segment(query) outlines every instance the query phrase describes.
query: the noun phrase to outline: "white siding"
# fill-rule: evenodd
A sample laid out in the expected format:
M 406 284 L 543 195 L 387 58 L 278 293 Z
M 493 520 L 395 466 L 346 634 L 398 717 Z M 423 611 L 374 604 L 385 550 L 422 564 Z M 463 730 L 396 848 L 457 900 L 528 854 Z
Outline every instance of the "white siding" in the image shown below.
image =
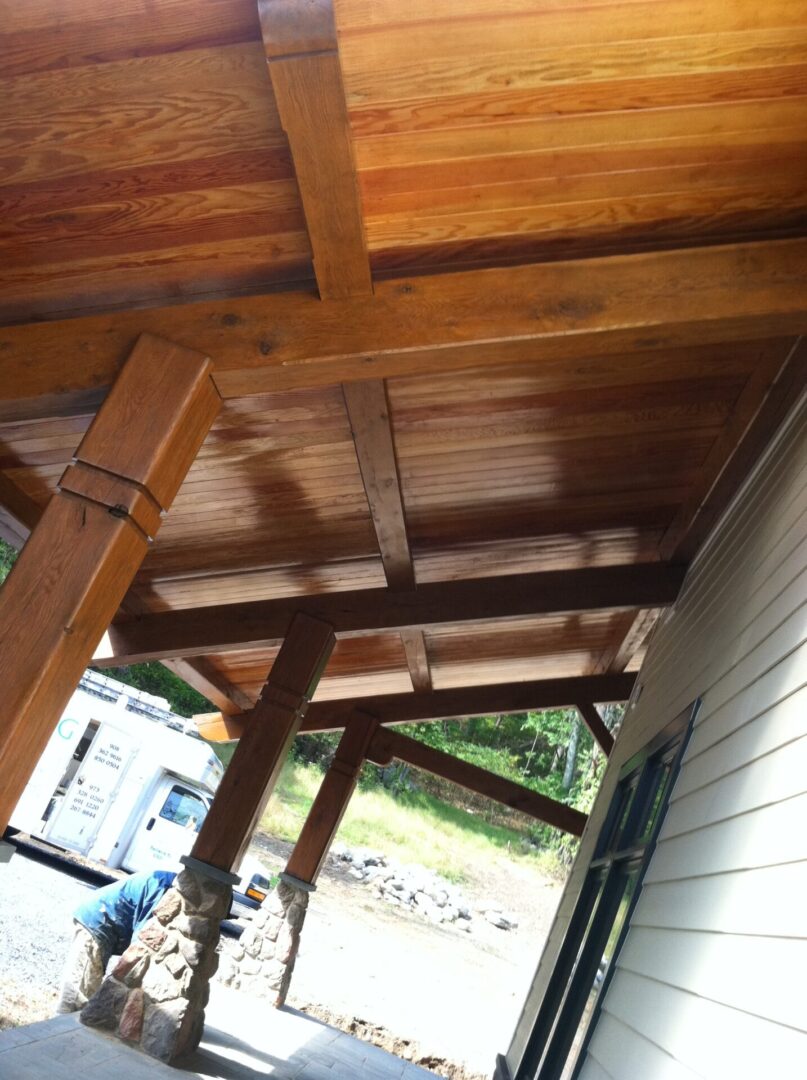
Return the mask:
M 639 677 L 641 696 L 628 714 L 560 908 L 569 917 L 622 764 L 699 695 L 703 702 L 653 859 L 582 1073 L 582 1080 L 738 1080 L 763 1077 L 805 1080 L 807 1071 L 807 403 L 803 401 L 689 573 L 679 601 L 658 628 Z M 518 1063 L 565 925 L 554 928 L 507 1059 L 513 1071 Z

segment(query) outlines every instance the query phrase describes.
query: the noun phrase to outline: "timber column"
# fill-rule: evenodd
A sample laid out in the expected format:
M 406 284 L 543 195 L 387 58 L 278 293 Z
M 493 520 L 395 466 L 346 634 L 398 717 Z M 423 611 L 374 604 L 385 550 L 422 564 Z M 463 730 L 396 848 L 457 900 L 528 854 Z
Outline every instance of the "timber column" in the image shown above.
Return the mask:
M 96 647 L 119 606 L 221 405 L 211 378 L 212 365 L 207 357 L 151 335 L 142 335 L 92 423 L 0 593 L 0 685 L 3 689 L 3 706 L 0 712 L 0 833 L 4 829 L 54 729 Z
M 309 894 L 314 891 L 317 878 L 357 784 L 359 775 L 378 725 L 376 718 L 356 709 L 346 727 L 284 871 L 276 888 L 266 899 L 253 919 L 238 920 L 243 926 L 243 932 L 237 943 L 225 942 L 219 978 L 225 985 L 246 990 L 252 995 L 269 997 L 277 1008 L 285 1003 L 299 946 L 300 936 L 308 905 Z
M 184 868 L 116 967 L 82 1011 L 82 1022 L 116 1032 L 153 1056 L 170 1063 L 193 1051 L 201 1040 L 210 979 L 218 966 L 219 923 L 229 913 L 232 885 L 239 880 L 235 873 L 273 788 L 335 642 L 331 625 L 300 613 L 293 620 L 245 732 L 226 771 L 190 856 L 183 857 Z

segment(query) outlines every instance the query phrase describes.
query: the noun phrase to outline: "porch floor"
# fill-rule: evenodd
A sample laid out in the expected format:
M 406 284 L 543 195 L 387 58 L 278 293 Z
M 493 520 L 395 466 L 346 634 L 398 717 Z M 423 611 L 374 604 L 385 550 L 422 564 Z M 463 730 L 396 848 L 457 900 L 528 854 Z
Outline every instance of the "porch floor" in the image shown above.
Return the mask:
M 352 1080 L 365 1077 L 369 1080 L 434 1080 L 434 1074 L 291 1009 L 275 1010 L 267 1002 L 249 999 L 244 995 L 214 986 L 207 1012 L 207 1023 L 202 1046 L 181 1069 L 171 1068 L 106 1035 L 82 1026 L 74 1014 L 0 1032 L 0 1076 L 5 1080 L 97 1080 L 157 1080 L 185 1076 L 209 1080 L 254 1080 L 259 1077 L 271 1077 L 277 1080 Z

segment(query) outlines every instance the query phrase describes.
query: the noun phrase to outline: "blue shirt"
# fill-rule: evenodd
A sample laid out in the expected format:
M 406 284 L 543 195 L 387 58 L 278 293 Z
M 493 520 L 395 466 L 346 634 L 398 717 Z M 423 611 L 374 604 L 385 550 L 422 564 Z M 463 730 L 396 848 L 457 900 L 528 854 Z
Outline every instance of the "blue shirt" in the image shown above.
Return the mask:
M 87 929 L 111 955 L 121 954 L 128 946 L 138 931 L 150 917 L 153 909 L 173 883 L 176 876 L 174 872 L 158 871 L 140 872 L 101 888 L 94 892 L 91 897 L 74 911 L 74 919 Z

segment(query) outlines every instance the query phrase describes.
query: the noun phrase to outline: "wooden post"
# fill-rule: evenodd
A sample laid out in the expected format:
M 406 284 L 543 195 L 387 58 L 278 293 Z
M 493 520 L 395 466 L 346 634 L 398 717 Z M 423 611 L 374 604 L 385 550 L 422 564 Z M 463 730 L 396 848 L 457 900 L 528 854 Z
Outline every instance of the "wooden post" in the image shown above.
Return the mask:
M 337 748 L 334 758 L 324 778 L 287 864 L 285 873 L 308 884 L 314 884 L 332 843 L 355 788 L 370 743 L 379 724 L 376 718 L 357 710 L 354 717 L 348 722 Z
M 252 721 L 242 737 L 223 778 L 194 846 L 191 858 L 229 873 L 237 868 L 271 793 L 335 643 L 335 637 L 330 623 L 299 613 L 294 618 L 252 714 Z
M 69 466 L 0 592 L 0 683 L 4 696 L 0 713 L 0 832 L 5 827 L 56 724 L 106 628 L 118 608 L 221 404 L 210 376 L 211 363 L 204 355 L 145 334 L 140 338 L 75 454 L 74 464 Z

